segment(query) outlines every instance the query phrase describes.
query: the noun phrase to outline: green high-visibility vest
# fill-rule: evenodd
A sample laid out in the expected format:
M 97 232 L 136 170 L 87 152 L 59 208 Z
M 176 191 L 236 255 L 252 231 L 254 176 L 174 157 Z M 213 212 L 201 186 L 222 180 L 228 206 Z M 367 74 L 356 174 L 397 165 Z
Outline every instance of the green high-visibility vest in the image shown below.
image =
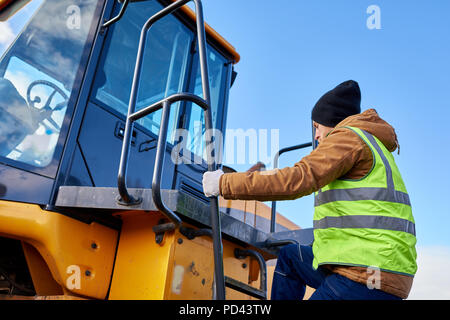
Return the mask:
M 314 236 L 313 251 L 314 255 L 313 266 L 316 270 L 319 265 L 330 264 L 379 268 L 380 270 L 409 275 L 414 275 L 417 269 L 415 243 L 416 245 L 415 224 L 408 194 L 401 176 L 392 155 L 376 137 L 363 130 L 353 127 L 346 127 L 356 133 L 370 148 L 373 154 L 373 165 L 369 173 L 364 177 L 358 180 L 344 179 L 338 179 L 334 181 L 315 193 Z

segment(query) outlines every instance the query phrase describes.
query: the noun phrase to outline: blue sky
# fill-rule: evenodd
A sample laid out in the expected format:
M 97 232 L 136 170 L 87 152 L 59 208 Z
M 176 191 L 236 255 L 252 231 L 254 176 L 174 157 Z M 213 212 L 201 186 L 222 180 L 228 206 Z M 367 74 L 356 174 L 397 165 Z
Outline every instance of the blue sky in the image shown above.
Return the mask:
M 218 1 L 203 1 L 206 20 L 234 46 L 241 55 L 241 62 L 236 65 L 238 77 L 232 90 L 229 105 L 228 128 L 280 129 L 280 147 L 311 141 L 310 110 L 321 95 L 343 81 L 353 79 L 359 82 L 362 93 L 362 110 L 373 108 L 396 129 L 401 149 L 400 155 L 394 155 L 405 181 L 412 201 L 419 245 L 450 245 L 450 234 L 447 230 L 450 223 L 450 205 L 445 201 L 449 188 L 450 171 L 445 161 L 450 155 L 446 147 L 450 136 L 447 129 L 447 122 L 450 118 L 450 59 L 449 24 L 446 16 L 450 10 L 449 1 L 293 1 L 245 1 L 231 0 L 226 2 Z M 311 196 L 294 201 L 278 203 L 279 211 L 304 228 L 312 226 L 313 200 Z M 381 13 L 381 29 L 368 30 L 366 23 L 370 15 L 365 11 L 372 4 L 378 5 Z M 279 167 L 291 166 L 310 150 L 305 150 L 283 155 Z M 245 170 L 250 164 L 233 166 L 239 170 Z

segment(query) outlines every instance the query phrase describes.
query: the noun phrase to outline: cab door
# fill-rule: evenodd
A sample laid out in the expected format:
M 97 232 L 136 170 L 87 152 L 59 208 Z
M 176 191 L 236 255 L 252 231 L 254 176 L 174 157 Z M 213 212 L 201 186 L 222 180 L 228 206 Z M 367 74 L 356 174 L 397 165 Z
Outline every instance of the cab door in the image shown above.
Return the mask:
M 117 176 L 125 123 L 141 28 L 147 19 L 164 7 L 158 1 L 140 1 L 130 3 L 123 17 L 109 28 L 101 51 L 80 130 L 69 176 L 65 183 L 67 185 L 89 185 L 99 187 L 117 187 Z M 193 32 L 174 16 L 168 16 L 153 26 L 146 41 L 146 49 L 136 105 L 136 111 L 152 104 L 172 94 L 188 90 L 192 61 L 191 46 L 194 39 Z M 128 187 L 151 188 L 151 184 L 161 113 L 159 110 L 135 123 L 128 164 L 127 183 Z M 170 156 L 170 152 L 175 141 L 174 131 L 179 125 L 185 106 L 179 102 L 171 107 L 167 153 L 165 158 L 162 188 L 172 189 L 175 165 Z M 114 10 L 113 16 L 118 14 L 120 7 L 119 3 Z

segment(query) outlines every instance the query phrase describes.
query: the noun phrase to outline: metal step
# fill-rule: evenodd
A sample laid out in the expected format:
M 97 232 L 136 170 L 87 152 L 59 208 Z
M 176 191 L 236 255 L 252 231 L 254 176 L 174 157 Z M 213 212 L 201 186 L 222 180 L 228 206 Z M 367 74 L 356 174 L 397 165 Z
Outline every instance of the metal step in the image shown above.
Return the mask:
M 240 292 L 262 300 L 266 300 L 267 299 L 267 295 L 266 291 L 259 290 L 251 286 L 227 276 L 225 276 L 225 286 Z
M 233 251 L 236 258 L 241 259 L 248 257 L 253 257 L 258 263 L 260 271 L 260 289 L 257 289 L 249 285 L 232 278 L 225 276 L 225 286 L 240 292 L 262 300 L 267 299 L 267 268 L 266 263 L 264 259 L 260 253 L 256 251 L 247 249 L 247 250 L 237 248 Z

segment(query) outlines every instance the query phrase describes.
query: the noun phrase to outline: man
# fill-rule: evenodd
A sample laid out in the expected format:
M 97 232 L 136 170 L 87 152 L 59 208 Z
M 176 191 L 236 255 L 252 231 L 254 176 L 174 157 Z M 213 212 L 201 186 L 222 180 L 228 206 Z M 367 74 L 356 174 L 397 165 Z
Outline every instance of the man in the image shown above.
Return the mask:
M 391 152 L 399 148 L 395 131 L 389 124 L 380 118 L 373 108 L 360 113 L 361 93 L 357 82 L 351 80 L 342 83 L 321 97 L 312 110 L 312 118 L 318 147 L 292 167 L 277 169 L 268 172 L 234 173 L 225 174 L 220 170 L 205 173 L 203 179 L 204 192 L 208 196 L 220 195 L 227 199 L 258 200 L 262 201 L 279 200 L 289 200 L 315 193 L 314 242 L 312 247 L 289 245 L 280 250 L 272 286 L 272 299 L 303 299 L 306 285 L 316 289 L 310 299 L 405 299 L 409 294 L 417 267 L 415 246 L 416 242 L 414 220 L 408 195 L 404 184 Z

